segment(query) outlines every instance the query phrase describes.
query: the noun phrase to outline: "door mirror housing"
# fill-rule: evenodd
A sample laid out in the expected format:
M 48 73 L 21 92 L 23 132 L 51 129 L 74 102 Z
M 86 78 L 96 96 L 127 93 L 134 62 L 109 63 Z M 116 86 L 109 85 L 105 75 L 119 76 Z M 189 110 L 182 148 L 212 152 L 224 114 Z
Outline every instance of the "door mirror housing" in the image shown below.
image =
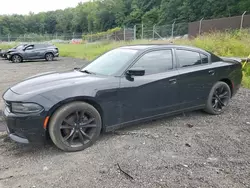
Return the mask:
M 141 69 L 130 69 L 127 71 L 127 75 L 132 76 L 144 76 L 145 74 L 145 70 Z

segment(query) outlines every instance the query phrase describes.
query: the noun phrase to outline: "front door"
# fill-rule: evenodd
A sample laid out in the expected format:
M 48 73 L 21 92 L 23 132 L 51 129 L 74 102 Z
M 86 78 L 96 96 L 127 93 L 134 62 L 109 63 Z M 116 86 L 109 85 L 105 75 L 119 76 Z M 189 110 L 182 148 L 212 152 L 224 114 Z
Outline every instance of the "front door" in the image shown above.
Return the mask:
M 36 53 L 37 53 L 35 49 L 35 46 L 34 45 L 30 45 L 26 47 L 24 51 L 24 59 L 34 59 L 36 57 Z
M 161 114 L 169 113 L 175 111 L 179 109 L 178 77 L 178 72 L 175 68 L 175 60 L 173 57 L 173 53 L 172 49 L 168 49 L 164 50 L 156 50 L 148 52 L 141 56 L 135 63 L 131 68 L 135 70 L 145 70 L 145 76 L 125 76 L 121 78 L 119 95 L 121 100 L 121 104 L 122 122 L 128 122 L 153 116 Z

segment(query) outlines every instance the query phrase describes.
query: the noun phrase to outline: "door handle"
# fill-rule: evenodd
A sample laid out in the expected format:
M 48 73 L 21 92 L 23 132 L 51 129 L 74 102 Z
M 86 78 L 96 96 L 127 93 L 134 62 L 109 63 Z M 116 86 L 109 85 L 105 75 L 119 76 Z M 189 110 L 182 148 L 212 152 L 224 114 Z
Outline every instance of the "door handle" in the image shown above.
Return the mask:
M 210 70 L 208 71 L 209 75 L 214 75 L 215 73 L 215 71 L 214 70 Z
M 169 82 L 171 84 L 176 84 L 177 83 L 177 79 L 170 79 Z

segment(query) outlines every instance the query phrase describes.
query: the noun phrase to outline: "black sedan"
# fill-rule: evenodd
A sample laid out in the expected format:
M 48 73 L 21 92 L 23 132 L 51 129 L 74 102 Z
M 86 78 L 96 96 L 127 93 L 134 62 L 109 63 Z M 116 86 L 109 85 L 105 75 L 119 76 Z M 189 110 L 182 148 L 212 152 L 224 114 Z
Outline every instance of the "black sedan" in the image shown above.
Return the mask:
M 78 151 L 87 148 L 97 140 L 101 132 L 112 131 L 126 125 L 193 110 L 201 109 L 213 115 L 224 113 L 231 99 L 240 87 L 242 79 L 242 67 L 239 62 L 228 59 L 222 59 L 211 53 L 197 48 L 173 45 L 139 45 L 137 46 L 128 46 L 115 49 L 104 54 L 85 67 L 62 73 L 44 73 L 27 79 L 8 89 L 3 96 L 6 106 L 4 112 L 9 137 L 18 142 L 24 143 L 41 142 L 50 137 L 57 147 L 65 151 Z

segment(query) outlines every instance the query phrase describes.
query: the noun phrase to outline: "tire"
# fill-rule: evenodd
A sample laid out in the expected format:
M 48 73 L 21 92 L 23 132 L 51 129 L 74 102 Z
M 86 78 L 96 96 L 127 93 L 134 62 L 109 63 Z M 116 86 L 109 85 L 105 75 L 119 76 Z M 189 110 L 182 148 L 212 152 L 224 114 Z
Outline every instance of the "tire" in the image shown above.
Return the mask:
M 21 63 L 22 61 L 22 57 L 18 55 L 14 55 L 11 57 L 11 61 L 14 63 Z
M 73 102 L 65 105 L 61 107 L 55 112 L 50 121 L 49 126 L 49 134 L 54 144 L 59 148 L 64 151 L 70 152 L 74 152 L 83 150 L 89 147 L 96 142 L 100 134 L 102 126 L 102 122 L 101 117 L 98 111 L 94 107 L 87 103 L 83 102 Z
M 205 110 L 208 113 L 214 115 L 218 115 L 223 113 L 226 109 L 227 108 L 231 98 L 231 90 L 228 84 L 224 82 L 219 81 L 213 86 L 209 94 L 206 105 Z
M 55 56 L 51 53 L 46 53 L 45 56 L 45 60 L 48 61 L 53 61 L 54 57 Z

